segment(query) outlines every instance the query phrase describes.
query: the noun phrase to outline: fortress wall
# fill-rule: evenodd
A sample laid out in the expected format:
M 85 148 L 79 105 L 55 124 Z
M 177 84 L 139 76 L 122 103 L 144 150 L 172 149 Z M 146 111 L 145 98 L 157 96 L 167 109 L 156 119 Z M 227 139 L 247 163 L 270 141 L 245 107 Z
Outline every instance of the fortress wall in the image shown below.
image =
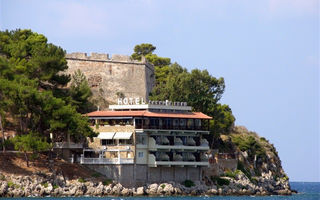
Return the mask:
M 152 89 L 155 82 L 154 71 L 154 67 L 143 59 L 141 62 L 132 60 L 129 56 L 123 55 L 114 55 L 110 58 L 108 54 L 103 54 L 93 53 L 89 56 L 85 53 L 73 53 L 65 55 L 68 63 L 68 67 L 67 73 L 72 74 L 79 69 L 86 75 L 89 84 L 95 97 L 101 97 L 109 102 L 116 103 L 120 93 L 127 97 L 141 97 L 148 100 L 148 96 Z

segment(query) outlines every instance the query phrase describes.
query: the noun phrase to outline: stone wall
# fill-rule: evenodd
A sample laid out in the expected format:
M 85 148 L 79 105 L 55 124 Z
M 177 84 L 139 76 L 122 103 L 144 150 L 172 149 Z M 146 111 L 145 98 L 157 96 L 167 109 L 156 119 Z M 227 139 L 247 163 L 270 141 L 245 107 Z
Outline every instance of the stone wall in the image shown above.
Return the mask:
M 209 167 L 205 170 L 204 171 L 204 176 L 208 177 L 215 176 L 220 176 L 224 174 L 226 170 L 235 171 L 237 168 L 238 162 L 238 158 L 233 156 L 231 158 L 227 156 L 226 156 L 221 157 L 220 155 L 219 157 L 217 153 L 214 157 L 209 159 L 209 163 L 210 163 Z
M 133 60 L 128 56 L 122 55 L 114 55 L 110 58 L 108 54 L 104 54 L 92 53 L 90 57 L 85 53 L 72 53 L 65 55 L 68 63 L 68 67 L 67 74 L 72 74 L 79 69 L 85 74 L 87 78 L 95 99 L 98 100 L 100 99 L 108 101 L 110 103 L 116 103 L 119 96 L 126 97 L 141 97 L 148 101 L 148 96 L 152 89 L 155 83 L 154 67 L 143 58 L 141 62 Z M 106 105 L 96 102 L 103 109 L 107 109 Z
M 136 165 L 132 164 L 126 165 L 122 165 L 85 165 L 88 167 L 99 172 L 99 173 L 103 174 L 109 178 L 118 182 L 127 187 L 138 186 L 144 185 L 147 183 L 157 183 L 173 181 L 179 183 L 189 179 L 193 181 L 199 181 L 203 178 L 201 176 L 202 168 L 198 167 L 162 167 L 161 166 L 155 167 L 149 167 L 146 165 Z

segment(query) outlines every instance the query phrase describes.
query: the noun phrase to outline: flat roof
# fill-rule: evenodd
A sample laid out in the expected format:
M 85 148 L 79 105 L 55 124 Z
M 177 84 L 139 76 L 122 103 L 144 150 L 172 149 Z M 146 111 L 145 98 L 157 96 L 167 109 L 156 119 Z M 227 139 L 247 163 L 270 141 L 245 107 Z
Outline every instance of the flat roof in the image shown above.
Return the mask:
M 96 111 L 85 114 L 86 116 L 91 117 L 139 117 L 151 117 L 170 118 L 178 118 L 197 119 L 212 119 L 212 117 L 206 115 L 200 112 L 180 113 L 168 113 L 152 112 L 145 110 L 141 110 L 143 111 Z

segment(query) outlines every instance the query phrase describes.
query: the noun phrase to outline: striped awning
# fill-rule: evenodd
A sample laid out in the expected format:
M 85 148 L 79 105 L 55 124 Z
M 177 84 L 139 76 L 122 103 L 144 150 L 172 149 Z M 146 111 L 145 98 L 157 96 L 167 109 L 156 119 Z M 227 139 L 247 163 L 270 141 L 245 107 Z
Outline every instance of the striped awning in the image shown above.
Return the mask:
M 100 132 L 98 136 L 98 138 L 103 139 L 111 139 L 109 140 L 113 139 L 113 138 L 115 134 L 115 132 Z
M 131 132 L 116 132 L 113 138 L 114 139 L 130 139 L 133 133 Z

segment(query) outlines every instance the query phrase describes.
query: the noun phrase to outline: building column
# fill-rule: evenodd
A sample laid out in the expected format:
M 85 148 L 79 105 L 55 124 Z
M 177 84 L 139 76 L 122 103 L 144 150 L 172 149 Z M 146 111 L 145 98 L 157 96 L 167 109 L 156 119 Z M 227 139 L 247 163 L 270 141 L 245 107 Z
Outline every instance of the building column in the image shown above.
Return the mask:
M 120 154 L 120 150 L 116 151 L 118 152 L 118 164 L 120 164 L 120 157 L 121 159 Z

